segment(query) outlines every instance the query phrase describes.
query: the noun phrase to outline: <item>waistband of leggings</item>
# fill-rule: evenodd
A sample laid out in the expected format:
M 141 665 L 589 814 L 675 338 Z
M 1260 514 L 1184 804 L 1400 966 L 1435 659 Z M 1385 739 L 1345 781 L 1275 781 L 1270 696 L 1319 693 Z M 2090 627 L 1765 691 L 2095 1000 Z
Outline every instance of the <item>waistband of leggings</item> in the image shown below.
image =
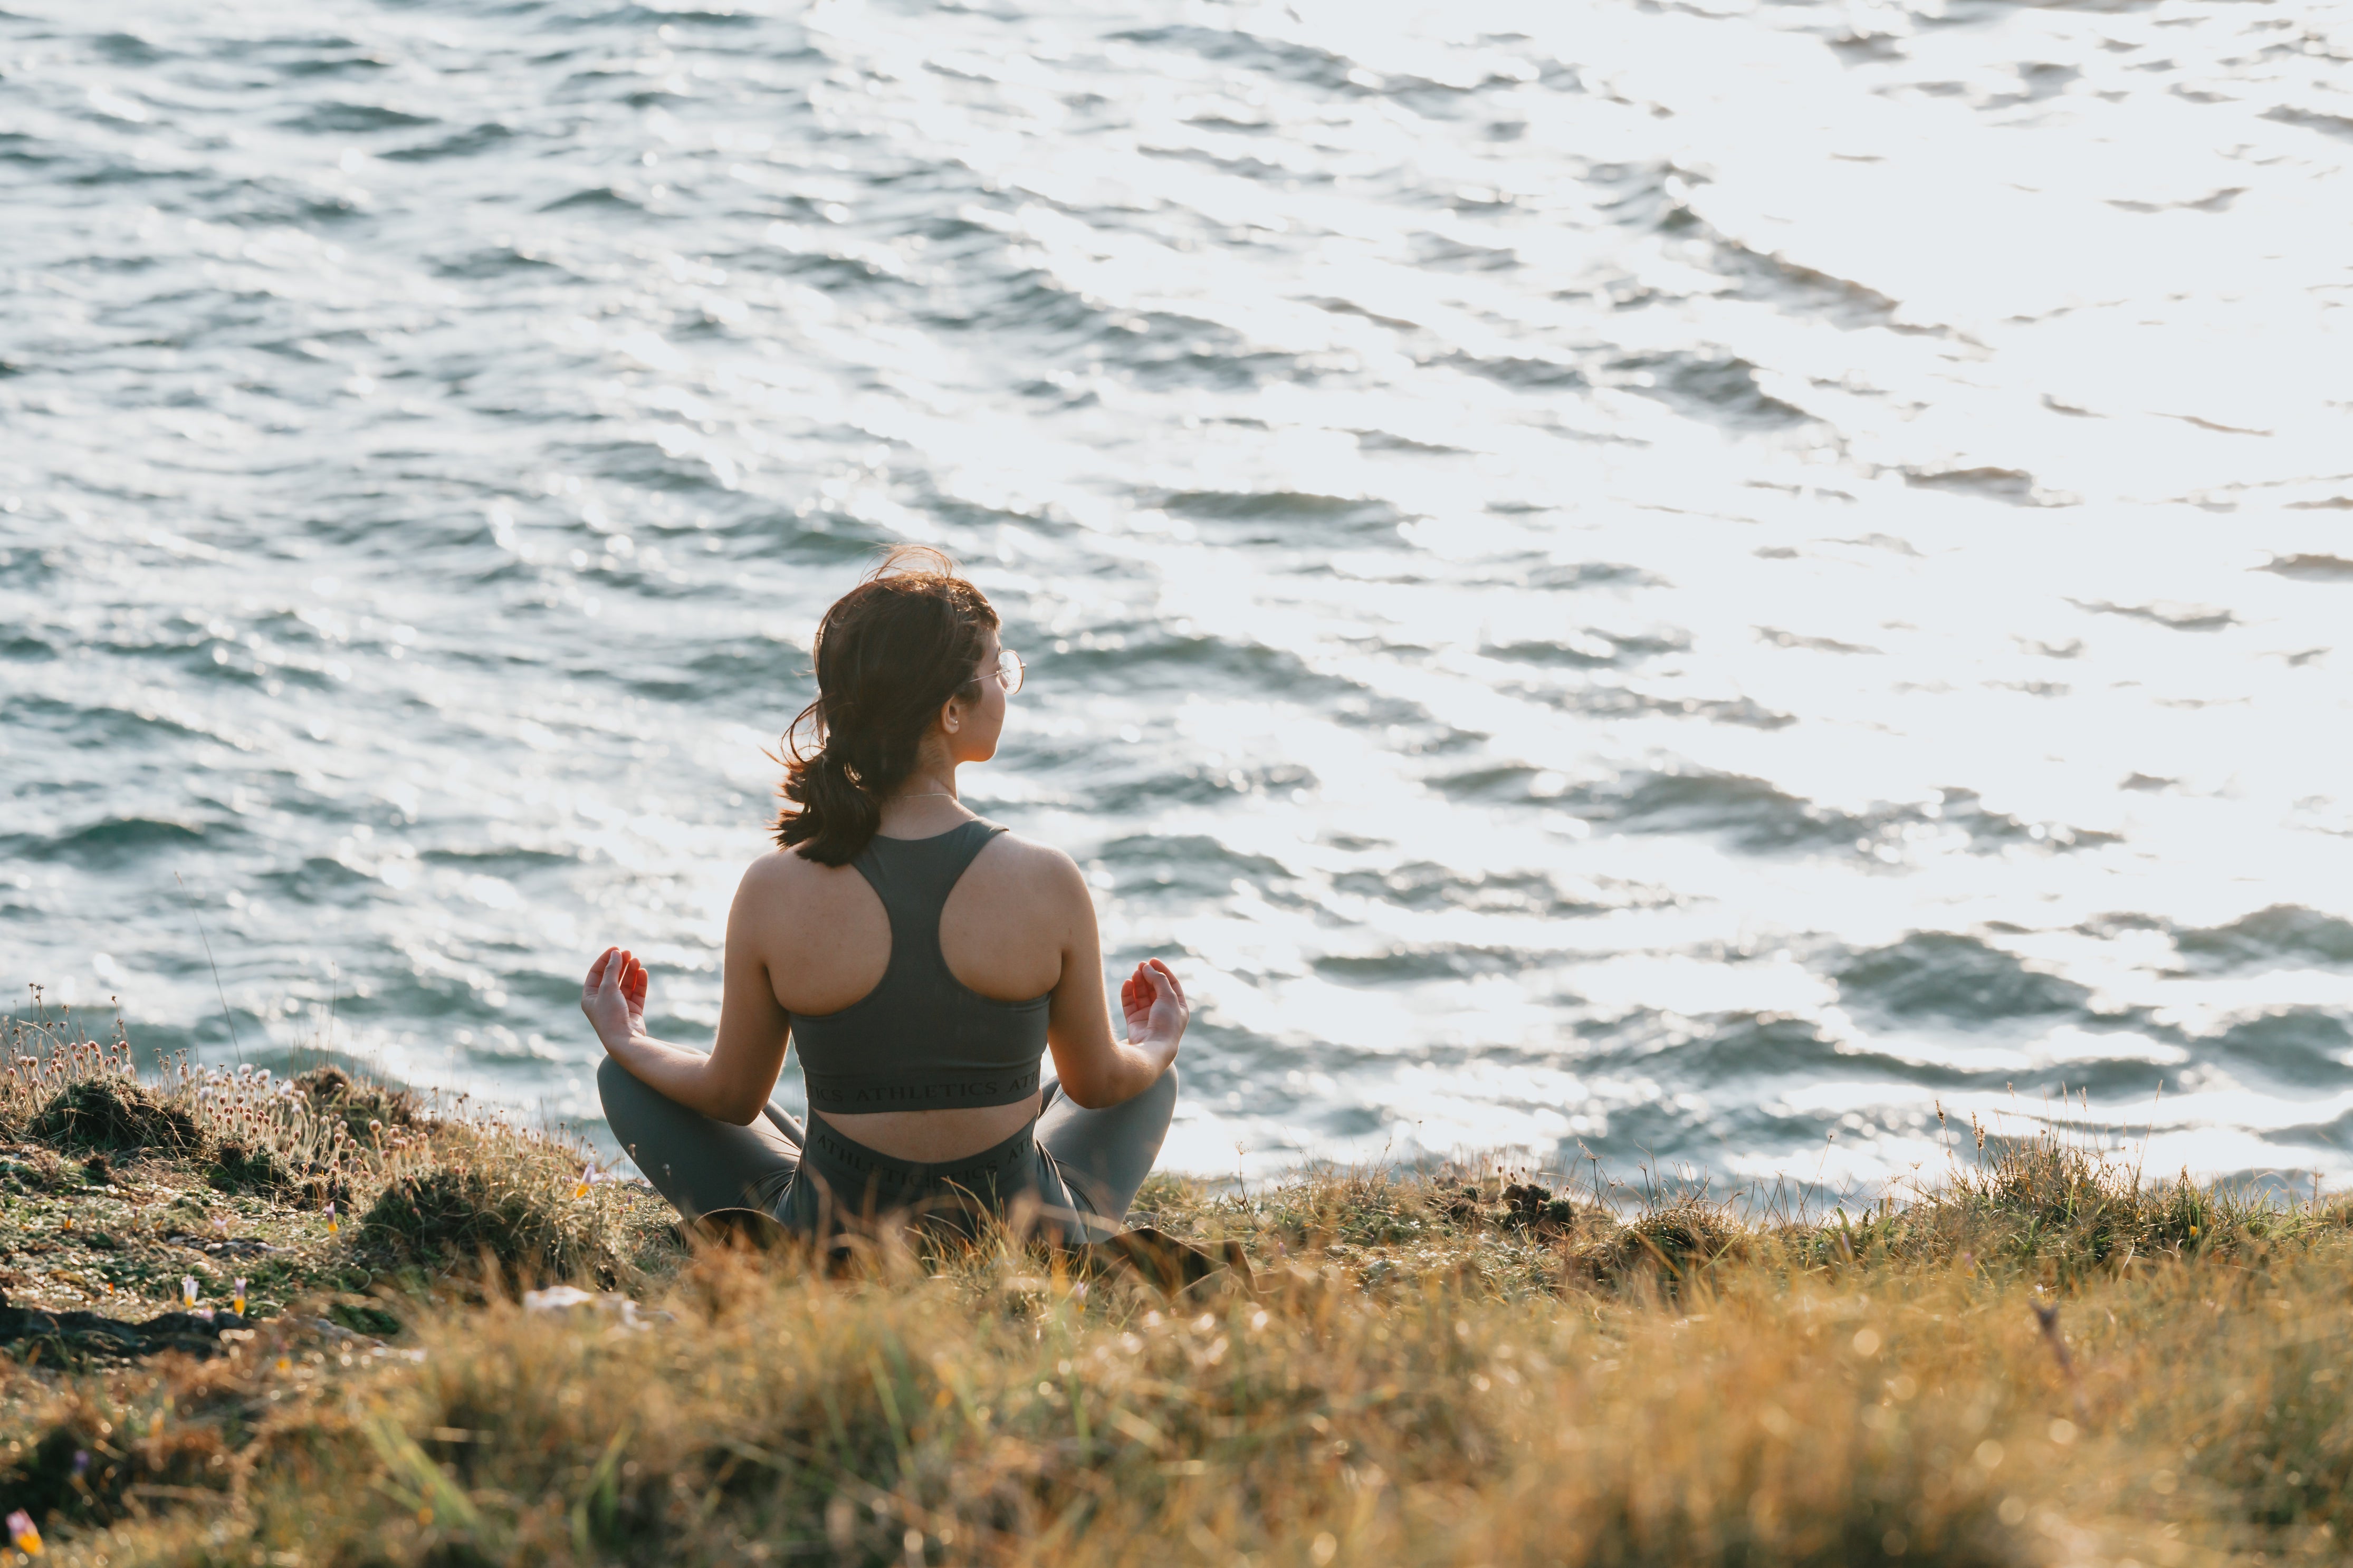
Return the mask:
M 990 1149 L 950 1162 L 926 1163 L 902 1160 L 851 1140 L 813 1111 L 807 1123 L 801 1169 L 824 1179 L 839 1197 L 865 1194 L 874 1201 L 889 1203 L 958 1188 L 977 1194 L 992 1191 L 1006 1193 L 1030 1185 L 1035 1166 L 1035 1119 Z

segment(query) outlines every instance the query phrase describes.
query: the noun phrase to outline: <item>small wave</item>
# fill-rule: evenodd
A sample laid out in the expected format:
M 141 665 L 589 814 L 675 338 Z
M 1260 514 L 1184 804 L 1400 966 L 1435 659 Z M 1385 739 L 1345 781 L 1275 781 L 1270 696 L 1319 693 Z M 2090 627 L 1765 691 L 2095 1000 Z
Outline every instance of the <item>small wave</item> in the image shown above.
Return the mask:
M 1593 384 L 1582 366 L 1570 361 L 1521 356 L 1478 356 L 1458 353 L 1443 356 L 1436 363 L 1449 364 L 1513 388 L 1552 392 L 1587 388 Z
M 659 5 L 628 5 L 608 11 L 562 17 L 555 25 L 568 28 L 643 27 L 660 25 L 753 29 L 769 19 L 757 10 L 737 11 L 691 8 L 673 9 Z M 797 52 L 763 49 L 763 58 L 793 58 Z
M 1543 771 L 1527 764 L 1511 763 L 1479 767 L 1430 779 L 1430 784 L 1452 800 L 1524 802 L 1535 800 L 1531 785 Z
M 280 122 L 282 128 L 319 134 L 364 134 L 376 132 L 416 128 L 436 123 L 434 117 L 416 115 L 380 105 L 330 100 Z
M 1833 542 L 1864 548 L 1883 551 L 1893 554 L 1915 559 L 1922 558 L 1922 552 L 1909 541 L 1899 536 L 1880 532 L 1873 532 L 1862 535 L 1837 539 Z
M 1841 326 L 1877 325 L 1897 311 L 1898 301 L 1864 284 L 1799 263 L 1780 253 L 1757 249 L 1704 223 L 1714 237 L 1717 252 L 1745 285 L 1744 292 L 1783 307 L 1795 296 L 1820 309 Z
M 1651 715 L 1672 718 L 1691 718 L 1766 731 L 1784 729 L 1799 721 L 1795 715 L 1770 709 L 1750 698 L 1713 699 L 1665 697 L 1614 686 L 1594 685 L 1552 695 L 1551 700 L 1560 707 L 1587 717 L 1620 718 Z
M 1267 37 L 1235 28 L 1180 24 L 1126 29 L 1108 34 L 1108 40 L 1148 48 L 1155 46 L 1181 47 L 1225 66 L 1240 68 L 1262 67 L 1283 79 L 1316 86 L 1353 97 L 1377 96 L 1379 89 L 1365 87 L 1349 79 L 1355 64 L 1345 56 L 1308 45 Z
M 1293 491 L 1187 491 L 1169 493 L 1162 502 L 1164 510 L 1195 519 L 1221 520 L 1294 519 L 1314 521 L 1319 526 L 1394 526 L 1405 516 L 1387 501 Z
M 2048 830 L 2039 841 L 2030 825 L 2009 814 L 1987 811 L 1972 791 L 1948 787 L 1933 807 L 1921 804 L 1883 805 L 1862 812 L 1850 812 L 1799 799 L 1758 778 L 1715 772 L 1660 772 L 1642 769 L 1605 784 L 1577 785 L 1556 797 L 1558 805 L 1599 825 L 1642 834 L 1723 833 L 1743 848 L 1765 851 L 1852 846 L 1858 854 L 1874 852 L 1881 843 L 1901 842 L 1906 831 L 1925 826 L 1965 834 L 1972 849 L 1984 853 L 2038 842 L 2056 851 L 2114 842 L 2111 835 L 2080 829 Z
M 2256 569 L 2293 579 L 2317 582 L 2353 582 L 2353 559 L 2322 553 L 2298 553 L 2286 556 L 2274 555 L 2269 563 Z
M 125 65 L 148 65 L 159 63 L 170 57 L 148 40 L 132 34 L 117 32 L 103 35 L 92 40 L 91 47 L 100 56 L 117 64 Z
M 2273 431 L 2249 426 L 2232 425 L 2189 414 L 2168 414 L 2161 416 L 2175 418 L 2197 427 L 2217 433 L 2250 436 L 2268 438 L 2276 433 Z
M 382 154 L 386 161 L 404 163 L 427 163 L 448 158 L 466 157 L 491 151 L 513 139 L 515 132 L 505 125 L 496 121 L 485 121 L 470 129 L 435 142 L 391 151 Z
M 2088 613 L 2108 615 L 2150 622 L 2178 631 L 2211 632 L 2240 623 L 2231 610 L 2211 606 L 2163 603 L 2124 605 L 2103 601 L 2068 600 Z
M 1542 589 L 1575 589 L 1599 585 L 1662 586 L 1665 581 L 1639 567 L 1623 563 L 1602 562 L 1562 563 L 1549 560 L 1531 565 L 1519 577 L 1530 586 Z
M 1288 168 L 1281 154 L 1271 149 L 1263 154 L 1247 151 L 1218 151 L 1208 147 L 1148 144 L 1143 149 L 1148 155 L 1178 163 L 1195 163 L 1210 170 L 1248 179 L 1282 179 Z M 1333 179 L 1327 173 L 1308 176 L 1303 183 L 1324 185 Z
M 1609 633 L 1589 629 L 1557 639 L 1485 645 L 1480 650 L 1483 657 L 1522 663 L 1584 668 L 1620 668 L 1662 655 L 1687 651 L 1690 646 L 1688 637 Z
M 1673 1055 L 1675 1076 L 1715 1086 L 1758 1079 L 1812 1083 L 1847 1079 L 1860 1073 L 1902 1080 L 1916 1079 L 1918 1066 L 1874 1050 L 1846 1047 L 1824 1036 L 1812 1023 L 1790 1016 L 1738 1012 L 1695 1020 L 1679 1019 L 1676 1030 L 1667 1033 L 1663 1017 L 1646 1009 L 1620 1020 L 1609 1041 L 1597 1047 L 1588 1061 L 1594 1068 L 1631 1068 L 1666 1053 Z M 1810 1125 L 1806 1130 L 1819 1139 L 1819 1130 Z M 1938 1079 L 1956 1076 L 1940 1070 Z
M 26 859 L 68 861 L 90 869 L 114 869 L 134 863 L 164 851 L 206 846 L 216 832 L 235 832 L 231 828 L 137 816 L 107 818 L 57 837 L 43 838 L 24 835 L 13 836 L 11 854 Z
M 512 246 L 497 246 L 470 252 L 463 256 L 437 262 L 433 270 L 438 277 L 457 279 L 483 279 L 536 271 L 563 271 L 554 263 L 525 254 Z
M 155 731 L 169 736 L 216 741 L 223 737 L 195 726 L 192 714 L 177 717 L 153 710 L 136 710 L 101 700 L 84 702 L 72 702 L 44 696 L 19 699 L 7 709 L 10 724 L 21 730 L 37 721 L 58 734 L 73 735 L 87 743 L 133 744 L 153 738 Z
M 2203 969 L 2237 970 L 2299 964 L 2353 965 L 2353 921 L 2306 908 L 2285 904 L 2270 906 L 2221 926 L 2179 931 L 2175 936 L 2176 948 Z
M 1113 647 L 1073 645 L 1068 649 L 1036 655 L 1041 673 L 1051 673 L 1082 689 L 1103 689 L 1114 685 L 1140 696 L 1147 691 L 1198 691 L 1206 680 L 1249 691 L 1280 691 L 1291 701 L 1340 700 L 1363 695 L 1363 689 L 1347 679 L 1316 670 L 1292 651 L 1268 644 L 1195 634 L 1178 634 L 1145 626 Z M 1407 721 L 1391 707 L 1379 716 L 1380 722 Z
M 2279 105 L 2264 111 L 2263 118 L 2278 122 L 2313 130 L 2337 137 L 2353 138 L 2353 117 L 2290 105 Z
M 1833 973 L 1843 1000 L 1899 1018 L 1934 1017 L 1966 1026 L 2011 1019 L 2066 1014 L 2090 1015 L 2090 991 L 2079 984 L 2031 968 L 2012 954 L 1968 935 L 1915 931 L 1894 945 L 1856 954 Z
M 1208 835 L 1129 835 L 1106 843 L 1094 857 L 1113 873 L 1116 894 L 1125 898 L 1134 890 L 1148 889 L 1209 899 L 1221 899 L 1230 895 L 1235 879 L 1246 880 L 1264 892 L 1291 879 L 1288 869 L 1270 857 L 1233 850 Z
M 2235 1075 L 2245 1074 L 2295 1089 L 2340 1090 L 2353 1084 L 2353 1067 L 2348 1064 L 2348 1052 L 2353 1052 L 2353 1029 L 2335 1013 L 2309 1007 L 2290 1007 L 2238 1021 L 2220 1034 L 2192 1041 L 2197 1058 L 2226 1064 Z
M 578 191 L 541 206 L 538 211 L 547 213 L 578 209 L 622 209 L 634 212 L 643 212 L 642 205 L 607 184 Z
M 632 693 L 653 700 L 693 702 L 718 693 L 798 690 L 808 679 L 807 655 L 797 647 L 756 638 L 711 649 L 680 666 L 639 665 L 629 671 L 625 683 Z
M 336 55 L 333 51 L 362 51 L 362 45 L 351 38 L 332 34 L 310 38 L 278 40 L 274 47 L 296 52 L 275 66 L 281 76 L 300 80 L 389 69 L 390 61 L 379 56 L 364 52 Z
M 573 867 L 579 860 L 575 854 L 515 845 L 467 849 L 438 847 L 421 850 L 417 858 L 423 864 L 448 866 L 470 871 L 511 876 L 521 872 Z
M 1803 649 L 1845 655 L 1881 655 L 1883 651 L 1872 646 L 1844 643 L 1832 638 L 1803 636 L 1771 627 L 1758 626 L 1754 629 L 1759 639 L 1778 647 Z
M 363 209 L 357 202 L 339 195 L 322 195 L 308 185 L 274 178 L 240 181 L 220 188 L 224 209 L 217 214 L 219 221 L 256 229 L 282 226 L 336 225 L 361 216 Z M 143 183 L 154 176 L 134 166 L 105 171 L 82 183 Z
M 255 884 L 296 905 L 347 907 L 368 902 L 382 886 L 375 878 L 327 856 L 311 856 L 297 867 L 280 868 L 254 875 Z
M 1550 877 L 1535 872 L 1468 874 L 1431 862 L 1417 860 L 1386 871 L 1355 870 L 1333 878 L 1335 892 L 1361 896 L 1408 910 L 1465 909 L 1483 913 L 1534 913 L 1562 919 L 1606 911 L 1608 905 L 1563 896 Z
M 1580 668 L 1611 668 L 1617 663 L 1618 649 L 1615 644 L 1595 637 L 1572 641 L 1520 643 L 1484 646 L 1479 650 L 1484 657 L 1514 662 Z
M 2032 474 L 2021 470 L 1994 467 L 1978 467 L 1961 469 L 1903 469 L 1905 483 L 1922 489 L 1958 490 L 2021 506 L 2042 505 L 2038 485 Z
M 1229 802 L 1234 795 L 1254 795 L 1314 787 L 1317 781 L 1311 770 L 1293 764 L 1280 763 L 1255 767 L 1222 767 L 1198 765 L 1173 771 L 1163 769 L 1096 785 L 1088 794 L 1089 806 L 1099 813 L 1126 813 L 1169 805 L 1203 806 Z
M 1571 791 L 1562 801 L 1591 820 L 1609 823 L 1625 830 L 1649 833 L 1728 832 L 1751 847 L 1781 847 L 1849 837 L 1854 821 L 1843 813 L 1826 812 L 1756 778 L 1726 773 L 1641 772 L 1612 784 Z
M 1737 356 L 1678 353 L 1612 360 L 1608 367 L 1611 383 L 1707 417 L 1722 419 L 1739 426 L 1781 428 L 1810 420 L 1807 411 L 1765 392 L 1757 379 L 1757 365 Z
M 1367 451 L 1391 451 L 1424 456 L 1462 456 L 1467 448 L 1421 441 L 1377 429 L 1358 428 L 1347 432 L 1356 438 L 1360 449 Z
M 1516 974 L 1527 970 L 1537 963 L 1530 954 L 1514 950 L 1446 944 L 1428 946 L 1399 946 L 1369 954 L 1324 954 L 1311 961 L 1314 972 L 1341 984 L 1361 986 L 1414 984 L 1438 981 L 1469 979 L 1490 974 Z

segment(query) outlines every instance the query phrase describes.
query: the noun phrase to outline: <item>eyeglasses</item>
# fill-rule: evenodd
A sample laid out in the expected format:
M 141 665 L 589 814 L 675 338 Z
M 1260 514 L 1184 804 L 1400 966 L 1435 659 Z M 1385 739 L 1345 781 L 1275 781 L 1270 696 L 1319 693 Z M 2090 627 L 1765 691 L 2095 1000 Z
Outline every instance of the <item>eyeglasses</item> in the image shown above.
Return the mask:
M 1029 667 L 1020 662 L 1022 658 L 1009 648 L 997 648 L 997 668 L 994 670 L 980 670 L 972 676 L 972 684 L 976 688 L 992 675 L 997 676 L 997 684 L 1005 688 L 1005 696 L 1012 696 L 1013 691 L 1021 691 L 1021 684 L 1029 674 Z

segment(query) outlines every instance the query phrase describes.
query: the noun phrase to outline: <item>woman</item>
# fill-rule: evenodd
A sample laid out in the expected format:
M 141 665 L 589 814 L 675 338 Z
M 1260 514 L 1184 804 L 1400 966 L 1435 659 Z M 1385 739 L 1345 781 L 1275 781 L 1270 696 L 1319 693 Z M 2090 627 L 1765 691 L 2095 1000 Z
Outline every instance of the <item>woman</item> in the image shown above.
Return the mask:
M 892 1215 L 992 1210 L 1060 1239 L 1083 1243 L 1116 1230 L 1166 1135 L 1178 1082 L 1173 1064 L 1189 1014 L 1183 990 L 1165 963 L 1140 963 L 1121 986 L 1127 1040 L 1115 1040 L 1107 1016 L 1096 919 L 1083 877 L 1064 852 L 1021 839 L 962 806 L 956 769 L 992 758 L 1023 665 L 998 643 L 998 618 L 984 596 L 936 552 L 903 547 L 827 612 L 813 646 L 819 696 L 791 726 L 776 850 L 750 866 L 727 921 L 721 1023 L 709 1055 L 653 1040 L 643 1029 L 648 973 L 627 949 L 608 948 L 589 970 L 581 1002 L 607 1052 L 597 1077 L 608 1124 L 648 1177 L 690 1219 L 716 1209 L 754 1206 L 810 1237 Z M 806 1131 L 767 1103 L 789 1043 L 798 1043 L 811 1111 Z M 1040 1083 L 1040 1058 L 1050 1048 L 1058 1079 Z

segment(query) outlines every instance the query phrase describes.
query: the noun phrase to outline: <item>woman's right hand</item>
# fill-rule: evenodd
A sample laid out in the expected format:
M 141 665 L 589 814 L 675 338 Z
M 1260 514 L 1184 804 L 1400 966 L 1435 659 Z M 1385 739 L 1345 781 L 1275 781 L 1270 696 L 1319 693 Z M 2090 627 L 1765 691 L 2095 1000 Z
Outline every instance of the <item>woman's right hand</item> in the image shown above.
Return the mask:
M 645 1035 L 644 1012 L 649 986 L 648 973 L 628 951 L 610 946 L 595 961 L 584 983 L 580 1005 L 609 1053 L 619 1055 L 623 1047 Z
M 1140 963 L 1122 985 L 1122 1002 L 1130 1044 L 1160 1056 L 1163 1069 L 1175 1059 L 1181 1037 L 1189 1019 L 1189 1007 L 1180 984 L 1166 963 L 1157 959 Z

